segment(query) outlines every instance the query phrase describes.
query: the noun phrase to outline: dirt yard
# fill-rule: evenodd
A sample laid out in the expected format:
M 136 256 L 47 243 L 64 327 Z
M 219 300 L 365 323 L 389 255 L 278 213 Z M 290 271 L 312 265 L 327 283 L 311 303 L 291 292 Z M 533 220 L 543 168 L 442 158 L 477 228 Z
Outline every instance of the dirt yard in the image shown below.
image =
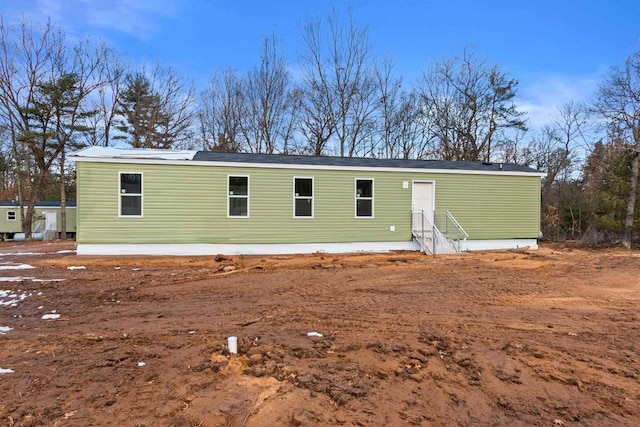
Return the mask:
M 4 245 L 0 249 L 0 426 L 77 426 L 100 425 L 145 426 L 311 426 L 323 425 L 392 426 L 410 425 L 637 426 L 640 422 L 640 253 L 617 250 L 595 251 L 545 245 L 536 251 L 504 252 L 432 257 L 414 253 L 248 257 L 76 257 L 72 244 Z M 228 336 L 238 336 L 238 355 L 228 354 Z

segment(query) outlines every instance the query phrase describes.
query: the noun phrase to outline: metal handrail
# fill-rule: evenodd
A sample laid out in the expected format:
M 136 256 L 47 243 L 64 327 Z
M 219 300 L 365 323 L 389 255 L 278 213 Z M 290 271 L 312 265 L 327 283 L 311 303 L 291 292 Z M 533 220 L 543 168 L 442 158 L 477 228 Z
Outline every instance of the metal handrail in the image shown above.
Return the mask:
M 427 216 L 423 210 L 412 210 L 412 234 L 418 239 L 418 243 L 424 252 L 430 252 L 431 254 L 435 254 L 435 246 L 430 249 L 427 247 L 425 233 L 427 229 L 425 226 L 425 219 L 430 228 L 432 232 L 435 226 Z M 416 219 L 416 215 L 420 215 L 419 224 L 418 226 Z M 432 242 L 435 239 L 431 238 Z
M 466 240 L 469 236 L 469 235 L 459 223 L 456 219 L 451 213 L 450 211 L 446 210 L 445 213 L 445 223 L 447 227 L 447 221 L 449 220 L 453 223 L 456 228 L 458 233 L 461 234 L 465 238 L 462 240 Z M 445 234 L 448 231 L 446 226 L 445 230 Z
M 445 234 L 449 239 L 449 222 L 452 222 L 455 227 L 456 231 L 456 235 L 454 240 L 456 248 L 457 253 L 461 253 L 461 246 L 460 242 L 465 240 L 470 236 L 459 223 L 453 215 L 447 210 L 445 210 Z
M 435 223 L 427 214 L 424 210 L 412 210 L 412 233 L 419 239 L 419 243 L 425 252 L 429 252 L 433 255 L 437 253 L 438 242 L 440 242 L 440 247 L 450 246 L 456 253 L 460 253 L 460 248 L 453 245 L 449 240 L 438 228 Z M 428 248 L 426 240 L 425 233 L 427 230 L 431 230 L 431 248 Z M 417 229 L 415 222 L 415 215 L 420 214 L 420 225 Z M 419 235 L 415 234 L 419 231 Z M 426 224 L 429 228 L 425 227 Z M 444 252 L 447 253 L 446 249 Z

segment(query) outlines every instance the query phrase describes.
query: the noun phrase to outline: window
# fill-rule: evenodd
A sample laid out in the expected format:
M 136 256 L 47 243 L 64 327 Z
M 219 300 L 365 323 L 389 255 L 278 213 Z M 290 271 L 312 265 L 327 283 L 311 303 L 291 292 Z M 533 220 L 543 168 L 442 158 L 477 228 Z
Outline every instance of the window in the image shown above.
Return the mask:
M 15 221 L 16 219 L 16 211 L 7 211 L 7 220 L 10 221 Z
M 141 217 L 142 215 L 142 173 L 120 173 L 120 216 Z
M 294 178 L 294 217 L 299 218 L 305 218 L 303 217 L 312 218 L 313 216 L 313 178 Z
M 356 179 L 356 217 L 366 217 L 373 218 L 373 179 Z
M 228 217 L 249 217 L 249 176 L 228 176 Z

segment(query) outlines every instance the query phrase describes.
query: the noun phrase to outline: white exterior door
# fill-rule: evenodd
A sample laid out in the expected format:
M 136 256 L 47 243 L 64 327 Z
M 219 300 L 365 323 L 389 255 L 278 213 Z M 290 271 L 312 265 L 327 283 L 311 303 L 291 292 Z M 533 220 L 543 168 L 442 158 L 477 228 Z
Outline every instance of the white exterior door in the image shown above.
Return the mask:
M 45 231 L 44 235 L 47 240 L 51 239 L 55 239 L 57 234 L 57 218 L 56 211 L 44 211 L 45 221 Z
M 434 190 L 434 183 L 429 181 L 414 181 L 412 189 L 412 211 L 424 211 L 427 216 L 433 221 L 434 207 L 434 199 L 435 195 Z

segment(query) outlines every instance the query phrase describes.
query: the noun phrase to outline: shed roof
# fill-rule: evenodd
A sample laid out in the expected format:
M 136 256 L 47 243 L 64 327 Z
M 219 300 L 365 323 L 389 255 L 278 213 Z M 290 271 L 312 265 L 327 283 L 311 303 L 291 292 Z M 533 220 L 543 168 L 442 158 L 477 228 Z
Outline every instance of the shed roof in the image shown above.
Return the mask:
M 35 208 L 54 207 L 60 207 L 60 201 L 40 201 L 35 204 Z M 0 207 L 13 207 L 18 208 L 19 206 L 16 201 L 11 200 L 9 201 L 4 201 L 0 200 Z M 76 207 L 76 202 L 68 200 L 66 202 L 66 207 Z

